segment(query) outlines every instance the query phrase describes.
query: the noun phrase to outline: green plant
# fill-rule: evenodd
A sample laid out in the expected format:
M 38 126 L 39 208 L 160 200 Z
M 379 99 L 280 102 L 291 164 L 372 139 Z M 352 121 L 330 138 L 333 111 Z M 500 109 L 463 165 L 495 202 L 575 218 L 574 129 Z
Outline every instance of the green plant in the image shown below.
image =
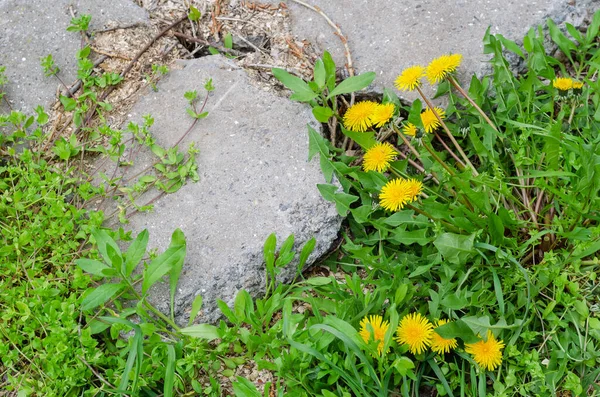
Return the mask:
M 382 314 L 394 325 L 398 314 L 414 310 L 434 319 L 449 318 L 454 321 L 435 329 L 440 336 L 462 340 L 458 350 L 444 357 L 416 355 L 413 383 L 405 379 L 395 384 L 402 395 L 416 394 L 422 384 L 435 385 L 439 394 L 485 395 L 493 390 L 494 395 L 560 393 L 597 393 L 598 356 L 594 349 L 596 320 L 590 309 L 598 303 L 590 292 L 590 277 L 595 280 L 598 245 L 599 142 L 596 132 L 600 127 L 596 106 L 600 98 L 597 75 L 599 11 L 585 35 L 566 25 L 574 40 L 569 39 L 549 21 L 550 36 L 572 63 L 565 66 L 545 53 L 543 31 L 532 29 L 524 39 L 524 50 L 502 36 L 485 34 L 484 50 L 492 55 L 493 75 L 480 80 L 473 76 L 469 89 L 464 90 L 452 75 L 460 63 L 460 55 L 442 56 L 427 67 L 416 67 L 397 81 L 399 88 L 419 90 L 423 73 L 438 86 L 438 94 L 449 98 L 447 109 L 435 108 L 427 97 L 406 107 L 391 90 L 385 89 L 381 104 L 367 101 L 341 100 L 338 96 L 366 87 L 375 75 L 363 74 L 335 84 L 335 68 L 328 53 L 315 63 L 313 82 L 305 82 L 277 68 L 272 71 L 293 93 L 291 98 L 312 105 L 314 117 L 330 126 L 330 142 L 309 126 L 310 157 L 318 156 L 327 182 L 335 175 L 343 190 L 332 184 L 318 186 L 325 199 L 335 202 L 340 215 L 348 215 L 348 238 L 341 250 L 344 257 L 330 261 L 331 267 L 352 271 L 358 266 L 367 272 L 359 286 L 374 284 L 373 291 L 398 291 L 398 281 L 404 279 L 401 296 L 413 290 L 410 302 L 380 302 L 367 307 L 365 298 L 358 306 L 359 313 L 347 318 L 332 309 L 328 312 L 351 325 L 334 336 L 343 342 L 319 349 L 319 339 L 332 330 L 318 326 L 308 344 L 293 346 L 316 358 L 311 369 L 317 378 L 335 375 L 336 387 L 366 395 L 375 392 L 357 388 L 356 378 L 382 391 L 381 381 L 369 376 L 368 363 L 346 338 L 355 335 L 359 319 L 368 314 Z M 461 348 L 489 330 L 506 341 L 503 364 L 494 374 L 479 368 Z M 385 172 L 371 170 L 358 158 L 345 154 L 351 139 L 371 158 L 378 160 Z M 288 374 L 312 394 L 322 393 L 327 383 L 319 385 L 309 373 L 302 377 L 293 371 Z M 526 74 L 514 76 L 504 55 L 506 49 L 515 53 L 529 66 Z M 570 76 L 571 88 L 561 91 L 551 85 L 559 76 Z M 379 151 L 378 142 L 389 142 L 393 159 Z M 390 354 L 383 366 L 391 365 L 397 356 Z M 388 196 L 398 205 L 388 206 L 383 199 Z M 334 297 L 333 301 L 347 302 L 348 297 Z M 327 324 L 331 316 L 324 316 L 319 324 Z M 392 181 L 412 181 L 393 185 Z

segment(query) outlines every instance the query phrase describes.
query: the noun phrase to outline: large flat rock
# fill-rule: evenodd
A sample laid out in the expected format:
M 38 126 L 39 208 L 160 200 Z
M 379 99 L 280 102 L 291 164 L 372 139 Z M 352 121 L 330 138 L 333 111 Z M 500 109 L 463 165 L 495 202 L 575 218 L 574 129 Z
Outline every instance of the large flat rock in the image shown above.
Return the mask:
M 520 40 L 529 28 L 544 22 L 549 17 L 560 23 L 567 20 L 576 25 L 580 25 L 585 17 L 600 7 L 600 0 L 546 0 L 528 1 L 506 0 L 412 0 L 395 2 L 384 0 L 302 0 L 308 4 L 318 7 L 337 23 L 347 38 L 355 66 L 359 72 L 374 71 L 378 76 L 374 83 L 374 88 L 380 91 L 382 87 L 393 87 L 393 81 L 404 68 L 417 64 L 427 65 L 432 59 L 447 53 L 462 53 L 464 62 L 460 72 L 467 83 L 471 75 L 485 70 L 488 57 L 483 54 L 482 38 L 489 25 L 492 33 L 500 33 L 511 40 Z M 306 39 L 323 51 L 328 49 L 340 65 L 345 64 L 342 43 L 322 16 L 291 0 L 285 0 L 291 14 L 293 32 L 300 39 Z M 415 93 L 404 93 L 407 99 L 416 99 Z M 281 0 L 262 0 L 266 3 L 278 4 Z
M 0 0 L 0 66 L 5 66 L 9 83 L 4 89 L 13 108 L 30 113 L 38 105 L 47 106 L 55 100 L 59 82 L 53 77 L 45 77 L 39 59 L 51 54 L 60 70 L 60 76 L 67 85 L 75 81 L 77 72 L 76 53 L 81 47 L 81 36 L 79 32 L 66 32 L 72 18 L 70 7 L 79 15 L 87 14 L 92 16 L 90 30 L 101 29 L 110 20 L 122 25 L 147 21 L 146 12 L 129 0 L 37 0 L 33 1 L 15 0 Z M 7 111 L 5 103 L 0 103 L 0 111 Z
M 158 84 L 158 92 L 148 92 L 132 109 L 132 120 L 140 121 L 142 115 L 151 114 L 156 120 L 151 132 L 162 146 L 172 146 L 190 126 L 191 120 L 184 109 L 188 106 L 183 94 L 196 89 L 200 96 L 204 95 L 204 82 L 211 77 L 216 88 L 207 101 L 208 117 L 200 121 L 179 146 L 184 150 L 193 140 L 200 152 L 197 156 L 200 179 L 198 183 L 188 183 L 180 190 L 157 201 L 153 212 L 136 214 L 132 217 L 130 226 L 136 233 L 148 228 L 150 235 L 150 246 L 163 250 L 167 248 L 173 231 L 179 227 L 186 235 L 188 251 L 176 298 L 177 317 L 181 323 L 188 318 L 191 301 L 200 293 L 205 301 L 199 321 L 214 321 L 220 317 L 214 301 L 221 298 L 230 304 L 239 289 L 245 289 L 253 295 L 260 295 L 264 290 L 263 244 L 269 234 L 276 233 L 279 243 L 293 233 L 298 244 L 302 244 L 314 236 L 318 242 L 309 264 L 327 251 L 337 236 L 341 222 L 333 204 L 325 201 L 315 185 L 324 181 L 318 161 L 308 162 L 307 122 L 313 120 L 310 108 L 250 85 L 247 75 L 232 62 L 220 56 L 211 56 L 181 63 L 186 67 L 172 72 Z M 168 283 L 153 286 L 152 299 L 162 310 L 167 311 L 169 302 Z M 136 169 L 154 161 L 149 153 L 141 152 L 136 158 L 137 166 L 127 172 L 135 176 Z M 293 274 L 291 267 L 281 278 L 288 281 Z

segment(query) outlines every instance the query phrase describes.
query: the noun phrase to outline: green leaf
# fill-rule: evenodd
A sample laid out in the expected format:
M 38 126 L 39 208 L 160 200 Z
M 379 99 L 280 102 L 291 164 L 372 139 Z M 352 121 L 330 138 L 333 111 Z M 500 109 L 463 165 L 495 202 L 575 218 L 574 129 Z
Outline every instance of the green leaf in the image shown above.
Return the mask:
M 449 309 L 456 310 L 460 310 L 466 307 L 469 303 L 467 299 L 463 296 L 455 294 L 451 294 L 444 297 L 440 302 L 441 305 Z
M 60 101 L 63 106 L 65 111 L 74 111 L 77 106 L 77 102 L 75 99 L 67 97 L 63 95 L 60 95 L 59 98 Z
M 456 265 L 463 265 L 471 255 L 475 252 L 473 248 L 475 236 L 475 233 L 468 236 L 460 235 L 452 233 L 443 233 L 434 241 L 434 245 L 442 255 L 446 261 Z
M 88 259 L 81 258 L 76 260 L 75 262 L 80 268 L 86 272 L 94 275 L 99 276 L 105 277 L 107 275 L 102 272 L 105 270 L 112 268 L 106 265 L 106 264 L 99 261 Z
M 92 292 L 85 296 L 82 301 L 82 310 L 85 311 L 93 309 L 103 304 L 113 297 L 113 296 L 123 288 L 123 285 L 119 283 L 110 283 L 106 284 L 103 284 L 96 288 L 92 290 Z
M 95 229 L 92 231 L 92 235 L 95 239 L 98 250 L 103 258 L 107 264 L 112 265 L 113 268 L 118 271 L 121 271 L 121 261 L 120 257 L 122 256 L 121 252 L 118 246 L 112 238 L 108 234 L 105 230 L 99 229 Z M 115 255 L 119 257 L 116 264 L 111 260 Z M 111 246 L 111 255 L 108 254 L 107 246 Z
M 203 303 L 203 298 L 201 295 L 197 295 L 194 299 L 191 306 L 190 317 L 188 323 L 188 327 L 192 324 L 201 308 Z
M 237 375 L 237 381 L 232 382 L 232 384 L 235 396 L 244 397 L 262 397 L 259 391 L 257 390 L 255 385 L 247 379 Z
M 125 255 L 125 276 L 129 277 L 133 272 L 142 259 L 146 252 L 149 236 L 147 229 L 140 232 L 133 243 L 129 247 Z
M 333 96 L 350 93 L 360 90 L 367 87 L 372 83 L 376 76 L 375 72 L 368 72 L 357 76 L 353 76 L 349 77 L 343 81 L 332 90 L 329 94 L 327 98 L 328 99 L 332 98 Z
M 175 349 L 173 345 L 167 343 L 167 362 L 165 370 L 164 385 L 163 389 L 164 397 L 173 397 L 175 372 L 176 356 Z
M 186 248 L 185 246 L 175 246 L 169 248 L 162 254 L 155 258 L 148 266 L 145 270 L 142 285 L 142 294 L 146 294 L 150 287 L 163 277 L 166 274 L 172 270 L 174 266 L 178 264 L 184 260 Z
M 190 9 L 188 14 L 188 18 L 192 21 L 198 21 L 201 17 L 201 13 L 196 7 L 192 6 L 190 6 Z
M 184 233 L 178 228 L 173 232 L 171 237 L 170 248 L 175 247 L 183 247 L 183 253 L 181 256 L 180 260 L 173 263 L 172 269 L 169 275 L 170 297 L 170 301 L 171 317 L 174 318 L 174 296 L 176 291 L 177 285 L 183 266 L 187 248 L 185 237 Z
M 393 235 L 393 236 L 388 239 L 391 241 L 397 242 L 398 244 L 409 245 L 416 243 L 422 246 L 432 241 L 433 238 L 427 236 L 428 229 L 424 228 L 410 231 L 404 230 L 396 230 Z
M 317 184 L 317 187 L 325 200 L 331 201 L 336 203 L 336 208 L 340 216 L 346 216 L 350 208 L 350 204 L 351 204 L 359 199 L 358 197 L 349 194 L 337 192 L 338 188 L 337 186 L 329 184 Z
M 334 114 L 333 110 L 329 107 L 315 106 L 312 110 L 313 116 L 320 122 L 324 123 L 328 122 L 329 118 L 333 116 Z
M 363 150 L 367 150 L 373 146 L 377 143 L 374 132 L 373 131 L 359 132 L 348 130 L 342 125 L 340 125 L 343 134 L 353 140 L 360 145 Z
M 577 50 L 576 45 L 563 34 L 555 23 L 551 19 L 547 19 L 547 23 L 549 30 L 550 36 L 552 39 L 566 56 L 571 60 L 571 52 Z
M 228 320 L 234 324 L 239 324 L 240 320 L 236 317 L 235 313 L 231 310 L 225 302 L 219 299 L 217 301 L 217 305 L 221 311 L 227 318 Z
M 320 286 L 330 284 L 333 280 L 329 277 L 311 277 L 306 280 L 306 283 L 310 285 L 316 286 Z
M 40 105 L 39 105 L 35 108 L 35 112 L 37 113 L 37 118 L 36 120 L 39 125 L 44 125 L 48 122 L 49 118 L 48 114 L 45 112 L 44 108 Z
M 209 324 L 200 324 L 182 328 L 180 331 L 182 334 L 196 338 L 203 339 L 210 341 L 221 337 L 219 330 L 216 326 Z
M 272 232 L 267 238 L 264 245 L 263 252 L 264 259 L 266 264 L 266 269 L 269 271 L 273 271 L 275 262 L 276 240 L 276 235 Z
M 295 100 L 302 102 L 306 102 L 310 101 L 318 96 L 314 91 L 312 91 L 306 82 L 300 78 L 292 75 L 286 71 L 282 69 L 277 68 L 273 68 L 272 71 L 273 75 L 285 86 L 293 92 L 293 93 L 290 99 Z
M 254 313 L 253 302 L 252 298 L 247 291 L 242 289 L 237 294 L 234 303 L 234 311 L 238 319 L 243 322 L 245 321 Z
M 329 91 L 331 91 L 335 88 L 336 76 L 336 67 L 332 57 L 329 52 L 325 51 L 323 57 L 323 62 L 325 70 L 326 76 L 326 85 Z
M 600 27 L 600 10 L 597 10 L 594 15 L 591 23 L 587 29 L 586 36 L 586 40 L 588 44 L 590 44 L 597 38 Z
M 316 239 L 313 237 L 305 243 L 301 251 L 297 268 L 298 273 L 300 273 L 305 265 L 308 258 L 313 251 L 315 247 L 316 243 Z
M 228 32 L 224 37 L 224 47 L 228 49 L 232 49 L 233 47 L 232 35 Z
M 475 343 L 480 340 L 469 326 L 461 320 L 456 320 L 440 326 L 434 329 L 434 333 L 435 332 L 442 337 L 447 339 L 458 338 L 462 339 L 464 343 Z
M 401 356 L 394 361 L 392 365 L 400 374 L 400 375 L 405 376 L 409 373 L 409 371 L 415 368 L 415 366 L 413 362 L 410 358 L 402 356 Z
M 307 125 L 309 133 L 309 154 L 308 158 L 309 162 L 318 152 L 325 156 L 329 156 L 329 149 L 326 143 L 325 139 L 322 135 L 309 125 Z
M 320 90 L 322 91 L 325 86 L 326 78 L 326 73 L 325 66 L 322 60 L 318 58 L 314 65 L 313 76 L 315 82 Z

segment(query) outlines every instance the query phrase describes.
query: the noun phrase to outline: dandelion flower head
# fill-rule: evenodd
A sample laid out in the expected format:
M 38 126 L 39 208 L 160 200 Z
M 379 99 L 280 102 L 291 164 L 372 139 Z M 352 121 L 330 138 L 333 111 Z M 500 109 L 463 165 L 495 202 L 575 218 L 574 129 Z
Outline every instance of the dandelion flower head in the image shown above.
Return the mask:
M 442 126 L 440 122 L 431 109 L 432 108 L 428 108 L 421 113 L 421 119 L 424 128 L 427 133 L 431 133 L 439 127 Z M 445 118 L 445 113 L 444 109 L 435 106 L 435 111 L 441 120 Z
M 395 107 L 393 103 L 388 103 L 384 104 L 377 104 L 373 112 L 371 119 L 372 124 L 377 127 L 381 127 L 387 123 L 392 117 L 395 111 Z
M 566 91 L 572 88 L 573 88 L 573 80 L 569 78 L 560 77 L 553 80 L 553 87 L 556 88 L 561 91 Z
M 419 313 L 413 313 L 406 316 L 401 320 L 396 332 L 397 336 L 396 340 L 401 344 L 407 344 L 412 354 L 419 354 L 424 352 L 431 343 L 433 334 L 433 325 L 424 317 Z
M 413 202 L 421 191 L 422 187 L 422 183 L 414 179 L 407 180 L 400 178 L 389 181 L 383 187 L 379 195 L 380 201 L 380 205 L 385 209 L 391 211 L 397 211 L 402 209 L 407 204 Z
M 413 124 L 409 122 L 405 124 L 402 130 L 402 131 L 405 135 L 412 136 L 412 137 L 416 136 L 417 131 L 417 127 Z
M 422 191 L 423 190 L 423 186 L 422 182 L 416 179 L 412 178 L 405 180 L 405 188 L 409 197 L 410 201 L 411 202 L 415 201 L 418 196 Z
M 389 167 L 390 163 L 396 156 L 396 152 L 392 145 L 386 142 L 384 143 L 378 143 L 366 151 L 363 160 L 363 169 L 366 171 L 374 171 L 381 172 L 385 171 Z
M 449 353 L 453 349 L 457 348 L 457 340 L 454 338 L 446 339 L 439 335 L 434 328 L 434 332 L 432 338 L 431 346 L 431 350 L 439 354 Z M 448 320 L 444 319 L 441 319 L 436 322 L 436 328 L 448 323 Z
M 398 90 L 411 91 L 415 89 L 421 85 L 421 79 L 425 72 L 425 67 L 418 65 L 405 69 L 395 80 L 395 85 Z
M 572 81 L 572 88 L 576 90 L 581 89 L 582 89 L 583 85 L 583 82 L 577 81 Z
M 505 346 L 502 340 L 496 340 L 492 332 L 488 330 L 487 335 L 487 341 L 481 341 L 471 344 L 465 344 L 465 351 L 473 355 L 473 358 L 478 365 L 484 369 L 489 370 L 493 370 L 501 364 L 502 360 L 502 354 L 501 350 Z
M 370 316 L 367 316 L 362 319 L 360 323 L 361 329 L 359 333 L 363 340 L 367 343 L 373 340 L 378 342 L 378 352 L 381 356 L 382 351 L 383 353 L 385 335 L 389 328 L 389 321 L 384 321 L 382 317 L 378 315 L 374 315 Z
M 378 104 L 372 101 L 362 101 L 356 103 L 348 109 L 344 115 L 344 126 L 349 130 L 361 132 L 365 132 L 373 124 L 371 119 Z
M 452 54 L 450 55 L 443 55 L 435 59 L 427 66 L 426 70 L 426 74 L 427 78 L 432 85 L 440 82 L 444 80 L 450 74 L 455 72 L 460 65 L 462 58 L 462 54 Z

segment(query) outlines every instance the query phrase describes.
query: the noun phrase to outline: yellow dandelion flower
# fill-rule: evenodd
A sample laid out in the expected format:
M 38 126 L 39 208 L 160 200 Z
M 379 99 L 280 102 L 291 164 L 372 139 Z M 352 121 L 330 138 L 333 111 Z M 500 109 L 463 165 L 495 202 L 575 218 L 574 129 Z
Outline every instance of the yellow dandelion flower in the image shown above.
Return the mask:
M 385 171 L 389 167 L 390 163 L 396 156 L 396 152 L 391 144 L 387 143 L 378 143 L 369 149 L 367 151 L 364 156 L 363 163 L 363 169 L 366 171 L 374 171 L 381 172 Z
M 453 54 L 451 55 L 443 55 L 433 60 L 427 67 L 425 72 L 427 77 L 429 81 L 432 85 L 438 83 L 442 81 L 450 74 L 456 71 L 456 70 L 460 65 L 462 59 L 462 55 L 458 54 Z
M 573 80 L 569 78 L 565 78 L 561 77 L 554 80 L 553 81 L 553 87 L 556 88 L 561 91 L 567 91 L 572 88 L 573 88 Z
M 414 179 L 407 180 L 399 178 L 390 181 L 383 186 L 380 193 L 380 204 L 384 209 L 392 211 L 397 211 L 403 208 L 407 204 L 413 202 L 420 193 L 422 189 L 422 183 Z
M 427 133 L 431 133 L 442 125 L 441 124 L 438 119 L 430 108 L 428 108 L 421 113 L 421 119 L 424 128 Z M 435 106 L 435 111 L 441 119 L 445 119 L 445 113 L 444 109 Z
M 418 65 L 405 69 L 395 80 L 395 85 L 398 90 L 411 91 L 415 89 L 421 85 L 421 79 L 425 72 L 425 67 Z
M 417 127 L 413 124 L 409 122 L 405 124 L 402 130 L 402 132 L 406 135 L 415 137 L 417 132 Z
M 395 107 L 393 103 L 388 103 L 386 104 L 378 104 L 375 108 L 372 115 L 371 120 L 372 124 L 377 127 L 381 127 L 387 123 L 392 117 L 395 111 Z
M 367 343 L 373 340 L 378 342 L 378 352 L 381 356 L 384 346 L 384 341 L 385 335 L 388 330 L 389 326 L 389 321 L 383 321 L 382 317 L 378 315 L 372 315 L 371 317 L 367 316 L 362 319 L 360 323 L 361 329 L 359 333 L 363 340 Z
M 505 346 L 502 340 L 497 341 L 492 332 L 488 330 L 487 335 L 487 341 L 481 341 L 471 344 L 465 344 L 465 351 L 473 355 L 473 358 L 478 365 L 484 369 L 493 370 L 501 364 L 502 360 L 502 354 L 501 350 Z
M 583 85 L 583 82 L 577 81 L 572 81 L 572 88 L 575 90 L 582 89 Z
M 350 107 L 346 112 L 344 116 L 344 125 L 348 130 L 364 132 L 373 125 L 371 119 L 378 104 L 372 101 L 361 101 Z
M 401 320 L 396 332 L 397 336 L 396 340 L 401 344 L 405 344 L 409 345 L 409 350 L 414 354 L 419 354 L 425 351 L 431 344 L 433 333 L 433 325 L 424 317 L 419 313 L 413 313 L 406 316 Z
M 423 186 L 422 182 L 416 179 L 411 178 L 411 179 L 406 180 L 404 185 L 408 195 L 410 202 L 411 202 L 415 201 L 418 196 L 422 191 L 423 190 Z
M 431 350 L 441 355 L 445 353 L 449 353 L 451 349 L 455 349 L 457 346 L 457 340 L 454 338 L 446 339 L 439 335 L 434 329 L 431 345 Z M 436 322 L 436 328 L 448 323 L 448 320 L 444 319 L 441 319 Z

